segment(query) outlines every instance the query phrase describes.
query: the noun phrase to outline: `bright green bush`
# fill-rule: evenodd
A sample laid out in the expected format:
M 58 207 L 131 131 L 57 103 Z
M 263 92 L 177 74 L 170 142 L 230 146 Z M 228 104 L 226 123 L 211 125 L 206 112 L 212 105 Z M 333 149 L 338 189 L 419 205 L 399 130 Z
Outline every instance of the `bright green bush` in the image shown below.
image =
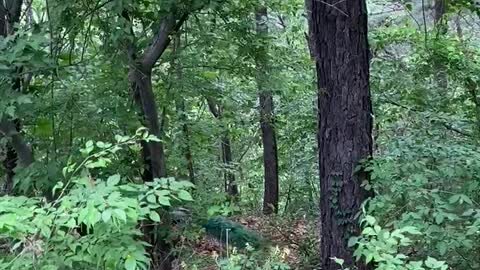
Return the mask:
M 86 157 L 82 162 L 69 164 L 64 170 L 65 180 L 58 183 L 53 190 L 55 199 L 51 202 L 39 197 L 28 198 L 23 196 L 15 197 L 9 196 L 0 198 L 0 241 L 8 246 L 8 250 L 1 250 L 0 269 L 40 269 L 44 270 L 67 269 L 147 269 L 149 262 L 145 249 L 145 243 L 141 242 L 142 233 L 138 225 L 146 221 L 162 222 L 161 216 L 171 207 L 192 199 L 189 190 L 194 186 L 189 182 L 176 180 L 172 178 L 158 179 L 144 184 L 128 183 L 117 174 L 102 178 L 93 179 L 90 170 L 100 170 L 107 167 L 115 157 L 116 152 L 129 145 L 136 144 L 139 139 L 155 140 L 141 130 L 133 137 L 125 137 L 117 136 L 116 144 L 89 141 L 81 151 Z M 86 227 L 87 233 L 80 234 L 80 227 Z

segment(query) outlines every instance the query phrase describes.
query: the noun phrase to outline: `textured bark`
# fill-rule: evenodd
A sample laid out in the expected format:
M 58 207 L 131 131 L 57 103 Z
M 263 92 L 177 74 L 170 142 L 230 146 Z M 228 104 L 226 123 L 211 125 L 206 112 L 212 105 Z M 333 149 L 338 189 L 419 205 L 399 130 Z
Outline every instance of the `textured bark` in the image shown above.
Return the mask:
M 355 167 L 363 160 L 372 156 L 372 111 L 369 84 L 369 50 L 367 38 L 367 12 L 365 0 L 347 1 L 328 0 L 324 1 L 310 0 L 312 33 L 314 43 L 317 74 L 318 78 L 318 131 L 321 195 L 321 257 L 323 270 L 335 270 L 340 267 L 330 258 L 335 257 L 345 260 L 344 268 L 357 269 L 371 269 L 362 263 L 356 263 L 353 257 L 353 250 L 347 246 L 348 238 L 360 233 L 359 223 L 354 217 L 360 210 L 361 204 L 370 194 L 361 187 L 362 181 L 368 181 L 368 174 L 362 170 L 355 172 Z
M 257 74 L 256 78 L 259 95 L 260 124 L 262 132 L 264 172 L 264 187 L 263 210 L 264 214 L 278 213 L 279 190 L 278 175 L 278 164 L 276 136 L 274 124 L 274 107 L 272 94 L 269 89 L 268 76 L 268 51 L 267 46 L 268 26 L 267 21 L 268 15 L 266 7 L 258 7 L 256 13 L 256 27 L 257 35 L 261 43 L 256 52 L 256 62 Z
M 235 175 L 232 171 L 233 160 L 231 147 L 231 143 L 229 135 L 227 130 L 223 130 L 224 133 L 221 139 L 221 155 L 222 161 L 225 167 L 224 178 L 224 182 L 225 192 L 226 192 L 233 197 L 235 197 L 239 194 L 238 187 L 236 183 Z M 214 117 L 220 120 L 222 119 L 222 109 L 217 105 L 213 99 L 207 97 L 208 106 L 211 112 Z
M 445 18 L 446 5 L 445 0 L 435 0 L 433 11 L 434 15 L 434 26 L 436 30 L 436 39 L 442 38 L 448 31 L 448 26 L 447 21 Z M 445 99 L 445 95 L 447 91 L 448 85 L 448 75 L 447 70 L 444 63 L 443 63 L 441 58 L 434 56 L 434 65 L 435 79 L 436 85 L 440 91 L 439 92 L 444 96 L 443 99 Z
M 232 155 L 230 138 L 229 137 L 227 133 L 222 139 L 221 143 L 222 155 L 222 159 L 224 164 L 226 168 L 226 172 L 224 174 L 224 178 L 225 182 L 226 192 L 230 195 L 234 197 L 238 195 L 239 194 L 238 189 L 235 178 L 235 174 L 232 172 L 233 166 L 232 167 L 233 162 L 233 158 Z
M 312 1 L 310 0 L 305 0 L 305 15 L 307 19 L 308 25 L 308 33 L 305 33 L 306 38 L 308 47 L 310 54 L 310 58 L 314 58 L 315 53 L 315 49 L 314 40 L 312 36 L 313 23 L 312 16 Z
M 170 35 L 179 30 L 183 23 L 187 18 L 187 14 L 178 15 L 172 13 L 167 15 L 163 18 L 158 30 L 153 38 L 150 46 L 146 48 L 144 54 L 137 58 L 137 49 L 133 44 L 129 44 L 127 49 L 129 60 L 129 80 L 131 84 L 132 93 L 144 125 L 146 126 L 151 134 L 161 138 L 161 130 L 158 115 L 158 110 L 152 88 L 152 71 L 155 64 L 171 42 Z M 151 181 L 155 178 L 167 177 L 167 172 L 163 142 L 144 142 L 142 145 L 145 166 L 144 181 Z M 128 14 L 123 14 L 124 17 L 129 20 Z
M 131 68 L 129 76 L 131 83 L 132 90 L 134 94 L 134 98 L 138 108 L 144 124 L 148 129 L 151 134 L 156 136 L 161 139 L 161 131 L 158 116 L 158 111 L 152 87 L 151 75 L 151 71 L 145 70 L 140 70 L 138 64 L 136 68 Z M 166 159 L 165 161 L 164 147 L 162 142 L 142 142 L 145 169 L 144 176 L 143 175 L 144 181 L 151 181 L 155 178 L 167 177 Z
M 163 18 L 155 35 L 152 39 L 151 45 L 146 48 L 141 56 L 137 58 L 138 52 L 134 43 L 128 43 L 127 48 L 129 64 L 129 73 L 128 77 L 131 85 L 131 90 L 141 118 L 143 123 L 148 129 L 151 134 L 162 139 L 161 128 L 158 117 L 158 109 L 152 87 L 152 71 L 155 64 L 171 42 L 170 35 L 178 31 L 187 18 L 188 14 L 178 14 L 174 11 Z M 172 262 L 174 258 L 171 253 L 171 244 L 166 241 L 165 237 L 161 236 L 157 236 L 156 230 L 157 226 L 154 222 L 150 222 L 144 225 L 144 233 L 145 241 L 152 245 L 148 249 L 151 259 L 151 268 L 157 270 L 168 270 L 172 269 Z M 163 142 L 142 142 L 142 151 L 145 168 L 143 178 L 145 182 L 152 181 L 156 178 L 167 177 L 167 171 Z M 125 19 L 130 20 L 129 15 L 126 11 L 122 15 Z
M 446 9 L 445 0 L 435 0 L 434 7 L 433 6 L 434 20 L 434 25 L 437 29 L 437 31 L 441 34 L 445 34 L 447 31 L 446 27 L 446 22 L 444 19 L 444 17 Z

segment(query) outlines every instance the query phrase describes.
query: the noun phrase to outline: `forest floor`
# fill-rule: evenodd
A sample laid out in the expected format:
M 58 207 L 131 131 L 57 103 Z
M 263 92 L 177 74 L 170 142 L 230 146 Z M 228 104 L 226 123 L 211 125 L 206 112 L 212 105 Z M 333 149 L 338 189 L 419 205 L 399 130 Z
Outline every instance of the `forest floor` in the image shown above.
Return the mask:
M 282 260 L 286 263 L 293 269 L 311 269 L 312 264 L 315 264 L 315 258 L 318 254 L 319 243 L 318 230 L 318 223 L 309 221 L 304 218 L 285 219 L 255 215 L 243 215 L 230 218 L 236 222 L 241 224 L 247 228 L 260 234 L 263 238 L 268 240 L 270 248 L 275 248 L 281 255 Z M 191 242 L 187 258 L 181 258 L 188 267 L 178 267 L 178 269 L 190 269 L 188 265 L 196 264 L 198 269 L 212 270 L 218 269 L 217 258 L 225 257 L 227 253 L 223 244 L 206 236 L 203 236 L 192 244 Z

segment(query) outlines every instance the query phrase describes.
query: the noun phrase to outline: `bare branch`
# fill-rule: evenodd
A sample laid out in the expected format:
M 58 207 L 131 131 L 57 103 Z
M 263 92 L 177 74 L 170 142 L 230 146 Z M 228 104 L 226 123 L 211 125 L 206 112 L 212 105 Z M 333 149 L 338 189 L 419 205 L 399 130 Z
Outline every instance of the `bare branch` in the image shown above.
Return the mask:
M 171 41 L 170 35 L 175 32 L 178 31 L 188 17 L 187 13 L 183 14 L 177 22 L 175 14 L 171 13 L 166 16 L 162 21 L 160 25 L 159 29 L 153 40 L 152 44 L 146 49 L 142 57 L 141 65 L 144 70 L 151 70 L 160 57 L 169 45 Z

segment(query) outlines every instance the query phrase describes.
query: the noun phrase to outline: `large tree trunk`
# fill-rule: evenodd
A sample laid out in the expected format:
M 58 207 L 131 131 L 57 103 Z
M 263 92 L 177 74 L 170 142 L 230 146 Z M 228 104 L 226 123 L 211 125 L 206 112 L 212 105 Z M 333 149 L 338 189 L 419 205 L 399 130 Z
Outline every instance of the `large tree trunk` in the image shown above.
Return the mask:
M 6 194 L 11 193 L 13 189 L 15 172 L 14 171 L 17 166 L 22 167 L 26 167 L 34 161 L 33 156 L 33 151 L 21 134 L 21 125 L 19 119 L 9 119 L 5 114 L 0 120 L 0 137 L 6 137 L 10 140 L 6 147 L 7 148 L 5 160 L 3 162 L 6 172 L 5 184 L 3 190 Z M 9 0 L 0 3 L 0 34 L 3 38 L 14 33 L 14 24 L 19 22 L 23 0 Z M 11 83 L 11 87 L 12 91 L 22 91 L 22 84 L 19 70 L 22 70 L 18 68 L 12 71 L 13 77 Z
M 346 260 L 344 266 L 353 269 L 370 269 L 362 263 L 356 263 L 353 257 L 353 251 L 347 244 L 349 238 L 361 232 L 355 216 L 360 210 L 361 204 L 370 194 L 361 187 L 362 181 L 368 181 L 368 174 L 362 170 L 356 173 L 355 168 L 361 161 L 369 158 L 372 154 L 372 111 L 369 87 L 369 50 L 367 38 L 367 12 L 365 0 L 349 1 L 326 0 L 322 1 L 310 0 L 312 27 L 311 31 L 318 78 L 318 131 L 321 195 L 321 257 L 323 270 L 335 270 L 340 267 L 330 258 L 335 257 Z
M 272 94 L 268 87 L 268 61 L 267 38 L 268 32 L 267 15 L 267 11 L 266 7 L 259 7 L 256 12 L 256 30 L 261 44 L 256 51 L 257 85 L 259 93 L 260 117 L 260 124 L 262 132 L 263 151 L 264 171 L 264 189 L 263 212 L 266 214 L 278 213 L 279 190 L 278 171 L 278 163 L 276 135 L 274 125 L 274 107 Z
M 235 179 L 235 175 L 232 171 L 233 167 L 233 158 L 232 154 L 230 136 L 229 138 L 228 130 L 223 130 L 223 135 L 221 139 L 221 155 L 222 161 L 225 167 L 224 176 L 224 182 L 225 192 L 226 192 L 233 197 L 236 197 L 239 193 L 238 187 Z M 222 112 L 222 108 L 216 104 L 214 100 L 208 97 L 207 100 L 208 106 L 213 116 L 221 121 L 223 115 Z

